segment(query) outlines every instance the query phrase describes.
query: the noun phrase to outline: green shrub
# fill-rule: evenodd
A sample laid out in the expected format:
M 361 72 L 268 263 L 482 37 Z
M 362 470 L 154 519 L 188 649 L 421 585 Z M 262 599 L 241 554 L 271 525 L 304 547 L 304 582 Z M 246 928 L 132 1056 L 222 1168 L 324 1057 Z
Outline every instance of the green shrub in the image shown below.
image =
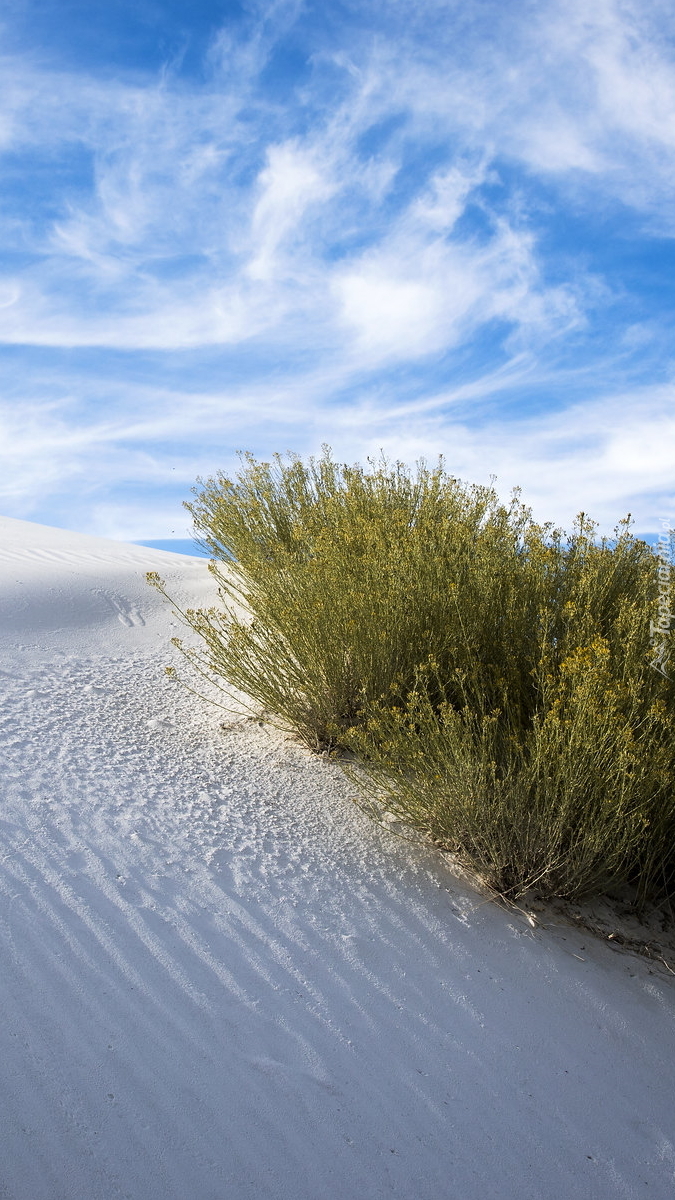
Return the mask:
M 534 885 L 544 894 L 579 896 L 630 880 L 637 885 L 637 901 L 672 891 L 675 862 L 675 723 L 671 709 L 633 679 L 623 683 L 611 672 L 608 643 L 600 637 L 563 660 L 553 677 L 542 664 L 540 705 L 527 729 L 514 720 L 505 694 L 503 707 L 491 711 L 469 706 L 435 705 L 430 697 L 427 672 L 422 672 L 404 707 L 373 705 L 367 728 L 353 729 L 350 743 L 365 762 L 365 779 L 375 787 L 381 804 L 477 869 L 496 891 L 516 897 Z
M 463 652 L 461 594 L 473 588 L 471 602 L 475 644 L 487 642 L 496 656 L 502 647 L 500 608 L 514 582 L 495 571 L 490 589 L 480 586 L 473 567 L 477 557 L 503 541 L 512 547 L 524 514 L 517 502 L 506 511 L 489 488 L 466 488 L 437 469 L 420 468 L 414 476 L 401 466 L 340 467 L 326 453 L 318 462 L 276 459 L 272 466 L 249 459 L 236 483 L 220 477 L 205 484 L 190 508 L 197 530 L 219 564 L 214 566 L 225 604 L 224 613 L 192 613 L 191 622 L 208 647 L 208 667 L 284 721 L 309 747 L 323 749 L 341 745 L 344 731 L 358 721 L 366 705 L 385 693 L 403 700 L 414 684 L 416 667 L 432 652 L 450 661 Z
M 653 668 L 649 623 L 657 617 L 659 560 L 621 523 L 614 543 L 594 541 L 595 526 L 581 514 L 572 535 L 534 523 L 516 491 L 506 507 L 491 488 L 469 486 L 421 463 L 414 474 L 401 465 L 338 466 L 327 449 L 318 461 L 276 457 L 272 465 L 246 457 L 236 482 L 222 477 L 204 483 L 189 507 L 196 529 L 212 553 L 225 609 L 182 614 L 204 642 L 205 652 L 188 651 L 196 665 L 241 690 L 314 749 L 349 749 L 359 757 L 359 776 L 392 811 L 477 867 L 499 891 L 516 895 L 536 883 L 541 891 L 572 896 L 632 879 L 641 898 L 675 887 L 675 685 Z

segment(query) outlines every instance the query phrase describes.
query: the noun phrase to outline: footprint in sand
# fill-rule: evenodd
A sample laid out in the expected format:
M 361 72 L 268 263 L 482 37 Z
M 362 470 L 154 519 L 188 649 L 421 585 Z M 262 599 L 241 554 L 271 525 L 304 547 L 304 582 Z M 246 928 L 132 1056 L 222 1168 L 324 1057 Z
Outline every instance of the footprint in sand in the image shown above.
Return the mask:
M 136 627 L 145 625 L 144 619 L 136 605 L 132 604 L 121 598 L 100 590 L 96 588 L 117 615 L 120 622 L 127 627 Z

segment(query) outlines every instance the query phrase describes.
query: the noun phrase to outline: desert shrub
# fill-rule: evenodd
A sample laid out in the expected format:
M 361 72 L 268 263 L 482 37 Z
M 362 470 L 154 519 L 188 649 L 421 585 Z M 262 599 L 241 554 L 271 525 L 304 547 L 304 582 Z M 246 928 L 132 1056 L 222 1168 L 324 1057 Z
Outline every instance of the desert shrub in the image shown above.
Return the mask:
M 368 707 L 368 720 L 346 738 L 366 765 L 360 777 L 375 785 L 388 808 L 478 869 L 498 892 L 517 896 L 535 884 L 542 893 L 576 896 L 630 881 L 635 885 L 638 903 L 661 894 L 672 895 L 675 885 L 675 685 L 654 669 L 650 632 L 658 591 L 658 564 L 649 547 L 630 535 L 627 520 L 618 529 L 615 543 L 593 541 L 594 526 L 581 516 L 571 538 L 531 525 L 527 528 L 516 593 L 534 619 L 524 640 L 514 646 L 510 675 L 505 674 L 474 644 L 461 669 L 431 661 L 418 671 L 416 682 L 403 705 L 381 699 Z
M 429 688 L 429 669 L 422 671 L 404 706 L 373 704 L 367 726 L 352 730 L 349 742 L 363 763 L 353 776 L 375 790 L 380 804 L 479 871 L 496 891 L 516 898 L 534 885 L 543 894 L 578 896 L 633 881 L 638 901 L 672 892 L 675 861 L 675 723 L 672 711 L 652 688 L 613 673 L 607 640 L 599 637 L 565 657 L 556 671 L 544 655 L 538 673 L 541 700 L 528 726 L 510 711 L 507 691 L 499 708 L 433 702 L 439 684 Z
M 220 477 L 203 485 L 189 508 L 203 543 L 211 552 L 224 603 L 223 611 L 190 613 L 190 623 L 202 637 L 208 652 L 200 664 L 226 679 L 296 731 L 307 746 L 323 749 L 341 745 L 344 731 L 358 722 L 367 705 L 384 694 L 403 700 L 414 684 L 416 667 L 431 654 L 458 665 L 480 644 L 507 673 L 514 671 L 509 623 L 524 626 L 528 617 L 514 601 L 513 561 L 525 512 L 514 497 L 510 510 L 500 505 L 491 488 L 465 487 L 438 468 L 420 466 L 415 474 L 384 462 L 371 468 L 337 466 L 326 451 L 318 462 L 276 458 L 272 465 L 247 458 L 236 482 Z M 460 597 L 471 609 L 469 616 L 461 610 Z M 470 646 L 465 645 L 464 627 L 470 630 Z
M 499 891 L 516 895 L 536 883 L 540 890 L 572 896 L 632 879 L 640 897 L 673 890 L 675 869 L 675 686 L 653 668 L 649 626 L 658 611 L 658 559 L 620 523 L 614 540 L 596 542 L 594 526 L 582 513 L 571 535 L 535 523 L 516 491 L 505 506 L 492 488 L 470 486 L 421 462 L 414 473 L 400 464 L 338 465 L 327 450 L 318 461 L 276 457 L 270 465 L 246 456 L 236 481 L 221 476 L 201 484 L 189 509 L 220 585 L 223 608 L 182 614 L 202 639 L 203 651 L 186 650 L 196 666 L 241 691 L 314 749 L 348 749 L 357 756 L 359 781 L 399 816 L 476 866 Z

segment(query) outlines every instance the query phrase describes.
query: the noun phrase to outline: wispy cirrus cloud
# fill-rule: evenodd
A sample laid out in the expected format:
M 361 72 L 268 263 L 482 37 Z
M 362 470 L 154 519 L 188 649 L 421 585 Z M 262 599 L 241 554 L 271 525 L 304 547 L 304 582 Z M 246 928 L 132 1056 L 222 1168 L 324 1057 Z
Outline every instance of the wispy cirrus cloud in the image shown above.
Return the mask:
M 316 452 L 329 423 L 334 452 L 345 461 L 380 457 L 435 460 L 442 453 L 451 472 L 469 481 L 487 483 L 493 476 L 504 498 L 518 485 L 540 521 L 550 519 L 569 529 L 578 510 L 585 508 L 607 532 L 629 511 L 640 530 L 657 529 L 661 518 L 675 519 L 672 474 L 675 417 L 670 386 L 642 387 L 623 393 L 614 392 L 545 412 L 512 410 L 514 395 L 536 393 L 539 383 L 531 363 L 522 363 L 470 384 L 398 403 L 387 390 L 366 390 L 356 403 L 336 409 L 326 398 L 321 377 L 291 378 L 250 387 L 199 393 L 144 386 L 130 399 L 119 385 L 110 386 L 98 412 L 74 412 L 73 399 L 22 405 L 19 418 L 12 406 L 0 406 L 0 496 L 5 506 L 28 501 L 27 514 L 36 518 L 79 496 L 79 527 L 113 536 L 143 537 L 148 528 L 143 499 L 150 494 L 169 535 L 184 536 L 186 517 L 180 507 L 197 477 L 236 469 L 235 449 L 255 444 L 262 458 L 288 446 L 305 454 Z M 476 400 L 482 401 L 483 412 L 476 416 Z
M 658 404 L 668 406 L 673 289 L 661 261 L 668 254 L 675 173 L 675 23 L 665 5 L 559 0 L 541 6 L 461 5 L 425 0 L 418 5 L 346 4 L 330 14 L 295 4 L 249 6 L 242 18 L 212 30 L 192 71 L 178 53 L 162 65 L 98 68 L 17 46 L 0 73 L 0 153 L 6 181 L 0 203 L 0 337 L 8 378 L 18 369 L 22 387 L 5 391 L 8 449 L 4 493 L 14 513 L 39 515 L 51 495 L 61 522 L 81 521 L 81 506 L 65 499 L 73 480 L 93 512 L 131 512 L 135 488 L 151 533 L 161 534 L 168 503 L 163 487 L 177 497 L 188 469 L 209 470 L 241 444 L 267 454 L 274 436 L 302 451 L 331 440 L 352 458 L 379 444 L 430 453 L 448 446 L 470 472 L 508 474 L 519 444 L 538 503 L 560 509 L 562 468 L 606 510 L 602 497 L 631 498 L 639 512 L 652 513 L 655 479 L 664 496 L 668 484 L 646 460 L 675 437 Z M 568 424 L 586 431 L 591 458 L 578 440 L 560 457 L 558 433 Z M 638 409 L 634 432 L 612 434 L 597 414 L 616 411 L 618 429 L 631 430 L 625 397 Z M 589 483 L 588 462 L 604 463 L 595 493 Z M 637 466 L 629 471 L 624 458 L 631 445 Z M 108 465 L 91 469 L 94 452 Z

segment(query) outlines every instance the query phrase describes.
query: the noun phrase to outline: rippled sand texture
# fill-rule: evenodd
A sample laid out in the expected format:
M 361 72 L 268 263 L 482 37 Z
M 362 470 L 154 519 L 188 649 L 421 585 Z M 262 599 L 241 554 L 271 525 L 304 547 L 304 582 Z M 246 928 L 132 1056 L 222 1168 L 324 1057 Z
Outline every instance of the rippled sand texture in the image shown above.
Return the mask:
M 0 1073 L 0 1196 L 8 1200 L 430 1200 L 602 1200 L 675 1195 L 675 981 L 634 956 L 618 955 L 566 928 L 537 930 L 491 905 L 454 876 L 443 860 L 368 821 L 351 801 L 351 789 L 336 766 L 314 759 L 275 730 L 224 716 L 167 679 L 162 668 L 171 660 L 171 610 L 144 582 L 145 569 L 158 569 L 181 600 L 199 605 L 214 598 L 205 562 L 3 519 L 0 523 Z

